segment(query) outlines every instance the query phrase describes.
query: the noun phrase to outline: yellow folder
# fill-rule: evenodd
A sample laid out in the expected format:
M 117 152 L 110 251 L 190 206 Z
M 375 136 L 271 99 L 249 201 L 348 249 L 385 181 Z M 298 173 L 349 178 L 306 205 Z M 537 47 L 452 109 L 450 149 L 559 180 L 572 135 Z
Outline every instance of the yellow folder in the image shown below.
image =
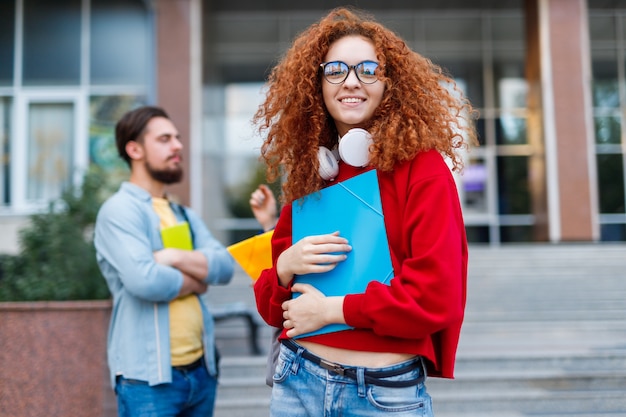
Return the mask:
M 271 239 L 273 234 L 273 230 L 257 235 L 227 247 L 228 251 L 250 277 L 255 282 L 263 270 L 272 267 L 271 248 Z

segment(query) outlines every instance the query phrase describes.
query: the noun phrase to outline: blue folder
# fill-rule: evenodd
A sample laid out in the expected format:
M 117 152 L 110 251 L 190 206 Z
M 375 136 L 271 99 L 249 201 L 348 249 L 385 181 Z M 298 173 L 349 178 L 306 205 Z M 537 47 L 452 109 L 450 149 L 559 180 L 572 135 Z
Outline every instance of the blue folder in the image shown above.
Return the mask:
M 393 275 L 393 271 L 381 203 L 380 192 L 376 170 L 371 170 L 364 173 L 306 196 L 294 202 L 292 206 L 293 238 L 294 243 L 307 236 L 325 234 L 339 231 L 341 236 L 347 238 L 353 250 L 347 254 L 347 259 L 337 265 L 335 269 L 325 273 L 300 275 L 295 277 L 295 283 L 309 283 L 327 296 L 338 296 L 364 292 L 369 282 L 376 281 L 388 284 Z M 297 338 L 349 329 L 352 327 L 341 324 L 332 324 L 313 332 L 298 336 Z M 294 297 L 300 295 L 294 292 Z

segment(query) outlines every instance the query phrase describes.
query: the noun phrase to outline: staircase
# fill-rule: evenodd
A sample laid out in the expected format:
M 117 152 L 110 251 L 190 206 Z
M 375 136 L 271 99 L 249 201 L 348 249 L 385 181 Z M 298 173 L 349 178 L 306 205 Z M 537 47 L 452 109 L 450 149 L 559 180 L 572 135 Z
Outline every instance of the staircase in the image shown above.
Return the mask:
M 436 417 L 559 417 L 563 416 L 590 417 L 626 416 L 626 244 L 536 244 L 493 247 L 471 245 L 466 318 L 460 340 L 454 381 L 430 377 L 427 382 Z M 223 355 L 215 417 L 267 417 L 271 392 L 264 381 L 266 359 L 264 355 L 252 356 L 245 322 L 218 322 L 217 341 Z M 249 279 L 241 273 L 229 287 L 211 289 L 211 303 L 243 302 L 254 311 L 254 300 Z M 266 325 L 259 328 L 259 344 L 267 351 L 270 332 Z

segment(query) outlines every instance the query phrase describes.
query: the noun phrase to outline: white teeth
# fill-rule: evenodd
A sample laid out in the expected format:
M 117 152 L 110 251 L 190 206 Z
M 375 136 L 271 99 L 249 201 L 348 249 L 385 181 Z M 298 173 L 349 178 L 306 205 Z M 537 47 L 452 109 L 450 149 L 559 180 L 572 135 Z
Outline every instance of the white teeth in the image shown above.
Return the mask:
M 343 98 L 341 101 L 345 103 L 357 103 L 362 101 L 362 99 L 358 98 Z

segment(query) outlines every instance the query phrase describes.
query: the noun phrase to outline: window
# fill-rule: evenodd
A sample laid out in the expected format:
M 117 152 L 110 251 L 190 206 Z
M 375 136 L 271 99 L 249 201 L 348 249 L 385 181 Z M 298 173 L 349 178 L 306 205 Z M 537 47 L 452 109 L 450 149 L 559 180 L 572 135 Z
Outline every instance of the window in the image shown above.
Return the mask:
M 78 85 L 80 81 L 81 23 L 81 0 L 60 0 L 52 2 L 45 0 L 24 0 L 23 33 L 23 72 L 22 77 L 24 85 Z
M 42 103 L 30 103 L 28 110 L 27 159 L 27 201 L 47 201 L 59 196 L 63 190 L 71 184 L 73 165 L 74 165 L 73 150 L 74 124 L 75 118 L 74 103 L 47 102 Z
M 150 43 L 150 23 L 142 1 L 114 0 L 92 0 L 91 10 L 92 14 L 90 25 L 91 30 L 90 37 L 91 44 L 90 53 L 90 72 L 91 84 L 98 85 L 131 85 L 144 84 L 152 61 L 152 53 Z
M 11 118 L 12 103 L 10 98 L 4 97 L 0 97 L 0 206 L 5 206 L 9 204 L 10 188 L 10 168 L 11 170 L 10 157 L 11 152 L 10 145 Z
M 626 38 L 624 33 L 626 22 L 626 13 L 619 11 L 610 12 L 590 11 L 589 23 L 591 40 L 592 66 L 593 77 L 592 84 L 592 91 L 597 170 L 601 241 L 626 241 L 626 192 L 624 143 L 623 116 L 626 106 L 624 95 L 624 87 L 626 68 Z
M 14 37 L 15 27 L 15 4 L 10 1 L 2 1 L 0 4 L 0 87 L 5 86 L 13 85 L 13 76 L 15 41 Z
M 146 2 L 139 0 L 17 0 L 0 2 L 0 199 L 3 213 L 25 213 L 44 207 L 70 185 L 79 183 L 89 163 L 96 163 L 116 172 L 125 166 L 118 158 L 114 142 L 114 124 L 123 113 L 146 102 L 153 75 L 151 16 Z M 22 59 L 14 63 L 14 57 Z
M 127 174 L 127 165 L 119 156 L 115 141 L 115 125 L 125 112 L 140 106 L 146 103 L 145 96 L 127 95 L 103 95 L 90 97 L 89 128 L 89 162 L 97 165 L 112 173 Z

